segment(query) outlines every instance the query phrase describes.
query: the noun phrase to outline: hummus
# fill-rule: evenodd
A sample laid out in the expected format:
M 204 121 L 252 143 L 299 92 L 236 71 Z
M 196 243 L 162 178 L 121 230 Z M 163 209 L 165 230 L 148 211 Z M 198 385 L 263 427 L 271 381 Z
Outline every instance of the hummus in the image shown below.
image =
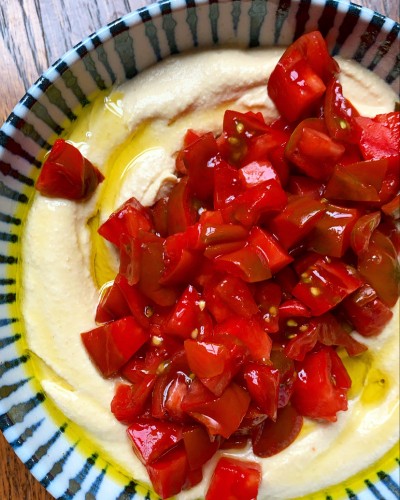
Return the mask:
M 112 248 L 96 236 L 96 228 L 127 198 L 134 196 L 145 205 L 150 205 L 176 181 L 173 154 L 180 149 L 185 131 L 189 128 L 218 131 L 225 108 L 261 111 L 268 120 L 276 117 L 276 111 L 266 92 L 267 77 L 280 57 L 281 49 L 251 50 L 221 49 L 171 57 L 98 99 L 79 118 L 68 136 L 107 178 L 88 202 L 78 203 L 36 195 L 26 221 L 22 250 L 23 310 L 29 347 L 35 356 L 38 373 L 45 391 L 58 407 L 104 450 L 116 466 L 139 481 L 149 482 L 144 466 L 134 456 L 123 425 L 117 422 L 109 409 L 116 381 L 101 378 L 81 344 L 80 333 L 95 328 L 94 318 L 100 287 L 115 276 L 118 262 Z M 397 307 L 393 320 L 377 338 L 363 339 L 370 351 L 355 359 L 343 359 L 351 374 L 356 374 L 356 380 L 350 394 L 349 411 L 338 414 L 338 423 L 331 424 L 307 422 L 295 443 L 276 456 L 262 460 L 252 455 L 251 448 L 235 454 L 263 463 L 263 479 L 259 498 L 280 500 L 305 495 L 341 481 L 374 463 L 397 442 L 399 427 L 398 397 L 399 387 L 398 358 L 399 333 Z M 344 93 L 363 114 L 370 116 L 393 110 L 396 96 L 387 85 L 374 75 L 353 62 L 340 60 Z M 187 500 L 203 497 L 219 454 L 205 467 L 203 482 L 178 497 Z

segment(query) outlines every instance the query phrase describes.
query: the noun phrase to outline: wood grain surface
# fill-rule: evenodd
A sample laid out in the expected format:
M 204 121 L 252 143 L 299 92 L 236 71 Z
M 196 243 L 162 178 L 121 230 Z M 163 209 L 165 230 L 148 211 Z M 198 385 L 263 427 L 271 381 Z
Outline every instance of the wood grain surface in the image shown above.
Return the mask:
M 151 0 L 0 0 L 0 124 L 5 120 L 15 105 L 29 87 L 35 82 L 39 75 L 64 53 L 83 38 L 97 29 L 115 19 L 139 7 L 151 3 Z M 52 498 L 24 467 L 0 433 L 0 500 L 48 500 Z M 359 0 L 358 3 L 371 8 L 394 19 L 399 20 L 399 0 Z

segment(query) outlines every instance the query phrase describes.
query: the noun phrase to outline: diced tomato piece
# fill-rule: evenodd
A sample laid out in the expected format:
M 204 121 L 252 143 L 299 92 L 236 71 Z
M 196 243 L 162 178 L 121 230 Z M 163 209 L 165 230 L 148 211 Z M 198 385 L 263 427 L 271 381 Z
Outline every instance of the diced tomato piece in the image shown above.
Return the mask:
M 214 331 L 214 335 L 227 334 L 236 337 L 242 341 L 249 350 L 252 358 L 256 361 L 264 362 L 268 361 L 270 355 L 272 344 L 271 339 L 262 327 L 264 326 L 256 317 L 250 318 L 241 317 L 234 315 L 215 326 Z
M 359 342 L 347 332 L 337 318 L 337 317 L 330 313 L 325 314 L 312 320 L 312 323 L 316 325 L 318 334 L 318 342 L 327 346 L 337 346 L 344 347 L 349 356 L 356 356 L 367 350 L 367 347 L 363 344 Z
M 249 234 L 248 242 L 256 248 L 263 256 L 266 260 L 271 273 L 274 274 L 278 272 L 292 262 L 293 258 L 283 249 L 275 238 L 266 231 L 257 226 L 253 226 Z
M 289 446 L 298 437 L 303 425 L 303 418 L 293 406 L 289 404 L 278 410 L 276 421 L 267 419 L 254 429 L 252 436 L 252 443 L 254 455 L 265 458 L 275 455 Z
M 238 428 L 246 413 L 250 403 L 250 397 L 248 393 L 237 384 L 231 383 L 225 390 L 220 397 L 217 397 L 204 386 L 198 379 L 194 379 L 187 394 L 182 403 L 182 407 L 190 416 L 204 425 L 207 429 L 210 435 L 220 435 L 225 438 L 229 438 Z
M 195 208 L 190 197 L 190 193 L 188 187 L 188 177 L 182 177 L 175 185 L 169 194 L 167 208 L 167 219 L 168 233 L 171 235 L 177 233 L 184 232 L 188 226 L 194 224 L 196 221 L 197 217 Z
M 279 177 L 277 173 L 270 162 L 265 160 L 263 161 L 258 160 L 248 163 L 239 170 L 239 175 L 242 182 L 246 188 L 248 188 L 269 180 L 273 179 L 280 183 Z
M 360 287 L 363 283 L 355 269 L 339 260 L 327 260 L 322 258 L 317 261 L 301 274 L 301 280 L 295 287 L 292 292 L 294 296 L 305 304 L 316 317 L 328 311 L 334 307 L 346 297 Z
M 379 299 L 374 289 L 368 285 L 364 285 L 359 289 L 343 301 L 343 307 L 350 321 L 357 332 L 366 337 L 378 335 L 393 316 L 393 312 Z
M 268 262 L 264 254 L 255 246 L 247 242 L 245 245 L 236 250 L 226 253 L 218 253 L 214 260 L 214 267 L 219 271 L 228 273 L 246 282 L 253 283 L 265 280 L 272 276 Z
M 138 236 L 140 230 L 147 231 L 151 231 L 153 227 L 152 221 L 149 209 L 142 206 L 142 205 L 136 198 L 132 197 L 126 201 L 123 205 L 110 215 L 108 219 L 98 228 L 98 233 L 113 244 L 120 248 L 122 243 L 127 239 L 134 238 Z
M 140 278 L 140 270 L 142 253 L 141 250 L 141 241 L 139 237 L 131 238 L 125 236 L 121 239 L 119 248 L 120 252 L 120 258 L 119 273 L 125 277 L 130 285 L 136 285 Z M 144 236 L 142 232 L 140 236 Z
M 264 325 L 265 330 L 272 333 L 278 332 L 279 326 L 278 309 L 282 299 L 282 290 L 279 284 L 269 280 L 270 281 L 263 282 L 257 285 L 255 292 L 255 298 L 258 304 L 263 317 Z M 293 286 L 298 282 L 296 276 Z
M 179 493 L 186 484 L 188 475 L 188 464 L 186 452 L 182 442 L 181 444 L 173 448 L 158 459 L 150 464 L 147 465 L 146 468 L 155 491 L 161 498 L 169 498 Z
M 397 257 L 397 253 L 390 239 L 377 230 L 375 230 L 371 237 L 367 250 L 359 256 L 358 263 L 358 270 L 368 284 L 372 286 L 376 291 L 380 299 L 389 307 L 393 307 L 396 303 L 400 293 L 400 266 Z
M 215 289 L 216 293 L 228 306 L 232 312 L 241 316 L 248 318 L 258 313 L 258 308 L 247 284 L 238 278 L 231 276 L 226 276 L 217 284 Z
M 115 279 L 115 284 L 120 291 L 125 302 L 128 306 L 130 313 L 143 328 L 147 328 L 149 325 L 149 321 L 148 316 L 152 313 L 151 301 L 141 293 L 137 286 L 133 285 L 131 286 L 123 275 L 118 274 Z
M 269 228 L 278 239 L 279 243 L 287 250 L 304 239 L 305 236 L 309 234 L 316 224 L 322 217 L 327 207 L 319 201 L 306 197 L 302 196 L 300 197 L 294 197 L 290 199 L 287 205 L 282 212 L 273 218 L 269 223 Z
M 289 179 L 287 187 L 287 191 L 292 194 L 298 196 L 305 196 L 310 198 L 319 200 L 323 195 L 325 188 L 324 182 L 314 179 L 310 178 L 306 176 L 300 175 L 291 175 Z
M 382 188 L 388 166 L 388 159 L 372 160 L 341 166 L 336 166 L 326 188 L 325 195 L 328 199 L 345 200 L 363 202 L 379 202 L 380 198 L 379 194 Z
M 354 208 L 350 208 L 327 204 L 326 210 L 321 218 L 316 223 L 308 238 L 308 248 L 323 255 L 327 255 L 333 257 L 342 257 L 350 246 L 351 236 L 353 228 L 356 222 L 361 215 L 360 209 Z
M 277 414 L 279 394 L 280 375 L 278 370 L 272 366 L 249 361 L 246 363 L 243 369 L 243 375 L 246 382 L 246 386 L 253 400 L 262 411 L 264 413 L 273 420 L 276 420 Z
M 190 338 L 195 329 L 200 327 L 200 311 L 202 296 L 193 286 L 189 285 L 185 290 L 175 306 L 170 317 L 165 326 L 165 331 L 170 334 L 175 335 L 184 339 Z
M 115 394 L 111 403 L 111 410 L 117 420 L 127 425 L 131 424 L 135 418 L 141 415 L 144 411 L 145 405 L 155 383 L 156 375 L 152 374 L 143 374 L 141 381 L 133 385 L 123 384 L 118 384 Z
M 128 427 L 127 432 L 128 436 L 132 442 L 134 452 L 142 463 L 147 465 L 152 463 L 182 440 L 183 436 L 183 427 L 174 423 L 156 420 L 156 419 L 147 418 L 145 419 L 138 419 Z
M 318 340 L 318 330 L 317 326 L 313 321 L 308 324 L 303 324 L 304 328 L 296 334 L 294 338 L 291 338 L 287 345 L 285 347 L 284 351 L 288 358 L 298 361 L 303 361 L 307 353 L 311 351 L 315 346 Z
M 87 159 L 86 159 L 74 145 L 62 139 L 57 139 L 45 160 L 41 168 L 40 173 L 35 185 L 36 189 L 43 195 L 49 197 L 57 197 L 72 200 L 84 200 L 90 197 L 98 186 L 104 179 L 102 173 Z
M 311 311 L 301 302 L 297 300 L 293 299 L 288 299 L 279 305 L 279 318 L 285 320 L 289 318 L 307 318 L 311 316 Z
M 97 306 L 95 318 L 96 323 L 100 324 L 109 322 L 110 321 L 122 318 L 131 314 L 131 312 L 119 288 L 113 281 L 103 286 L 101 290 L 101 294 L 99 302 Z
M 201 200 L 206 200 L 213 197 L 214 183 L 214 166 L 218 159 L 219 152 L 217 143 L 212 133 L 210 132 L 201 136 L 198 140 L 193 142 L 184 149 L 182 158 L 188 174 L 188 188 L 191 195 Z
M 292 134 L 286 147 L 285 154 L 288 159 L 292 162 L 304 173 L 311 178 L 319 180 L 325 180 L 329 179 L 333 171 L 334 166 L 345 152 L 345 147 L 340 143 L 332 139 L 328 134 L 324 121 L 317 118 L 309 118 L 301 122 L 296 128 Z
M 381 217 L 379 212 L 374 212 L 362 216 L 358 219 L 353 227 L 351 234 L 351 246 L 356 255 L 359 255 L 366 251 L 372 234 L 378 226 L 380 222 Z
M 278 408 L 283 408 L 288 404 L 293 391 L 293 387 L 297 374 L 295 370 L 294 361 L 287 357 L 282 346 L 275 344 L 272 349 L 270 357 L 274 367 L 279 370 L 280 378 Z
M 168 237 L 168 197 L 161 197 L 151 208 L 150 206 L 150 211 L 152 215 L 154 229 L 156 233 L 163 237 Z
M 104 377 L 109 377 L 117 372 L 138 350 L 149 338 L 148 332 L 142 328 L 132 316 L 129 316 L 124 318 L 116 320 L 81 334 L 82 341 L 92 361 Z
M 205 498 L 207 500 L 220 500 L 223 498 L 228 498 L 231 500 L 256 500 L 258 496 L 258 491 L 262 478 L 261 471 L 261 467 L 258 463 L 240 460 L 229 457 L 222 457 L 219 460 L 215 469 L 208 489 Z
M 221 209 L 234 200 L 239 194 L 243 192 L 243 187 L 238 170 L 222 160 L 215 165 L 214 170 L 214 208 L 217 210 Z
M 222 213 L 226 222 L 238 222 L 242 224 L 246 227 L 250 227 L 256 224 L 261 216 L 266 213 L 282 210 L 286 204 L 287 200 L 287 196 L 278 182 L 274 180 L 269 180 L 251 187 L 247 189 L 230 202 L 229 205 L 222 209 Z
M 329 347 L 326 347 L 316 352 L 309 353 L 298 367 L 298 376 L 294 385 L 294 391 L 291 400 L 293 405 L 301 415 L 316 419 L 321 419 L 334 422 L 337 420 L 337 412 L 342 411 L 347 409 L 347 392 L 351 385 L 351 380 L 342 362 L 334 349 Z
M 324 119 L 329 132 L 332 138 L 349 143 L 356 143 L 359 139 L 359 134 L 354 120 L 359 114 L 352 104 L 343 96 L 342 86 L 338 79 L 332 78 L 327 86 L 324 101 Z
M 390 201 L 382 206 L 381 207 L 382 212 L 386 215 L 396 220 L 400 219 L 400 196 L 399 194 L 396 196 Z
M 366 117 L 356 117 L 355 120 L 361 137 L 359 145 L 362 153 L 365 160 L 373 159 L 376 160 L 390 157 L 399 158 L 400 126 L 400 112 L 394 112 L 383 115 L 379 115 L 374 119 Z
M 200 426 L 191 426 L 183 431 L 183 440 L 187 455 L 190 470 L 195 470 L 201 468 L 217 451 L 220 445 L 220 440 L 218 439 L 211 440 L 208 434 L 204 428 Z
M 246 347 L 234 337 L 226 335 L 219 335 L 213 337 L 212 341 L 205 341 L 185 340 L 184 345 L 189 366 L 191 370 L 211 392 L 217 396 L 221 395 L 239 370 L 248 352 Z

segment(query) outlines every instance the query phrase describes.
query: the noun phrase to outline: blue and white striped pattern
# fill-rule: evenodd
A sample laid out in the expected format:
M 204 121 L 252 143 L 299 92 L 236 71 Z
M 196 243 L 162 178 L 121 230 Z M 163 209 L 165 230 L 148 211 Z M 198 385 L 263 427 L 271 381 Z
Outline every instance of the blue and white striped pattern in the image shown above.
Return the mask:
M 34 194 L 33 186 L 44 155 L 56 138 L 74 121 L 80 110 L 101 91 L 116 83 L 134 77 L 138 72 L 170 55 L 195 48 L 229 43 L 247 47 L 271 45 L 286 45 L 305 32 L 319 28 L 333 53 L 354 59 L 380 76 L 397 90 L 400 84 L 399 24 L 381 15 L 347 2 L 335 0 L 165 0 L 134 12 L 99 30 L 77 45 L 40 77 L 15 108 L 0 131 L 0 428 L 19 456 L 39 481 L 57 498 L 115 499 L 144 498 L 146 490 L 112 469 L 95 449 L 89 453 L 81 451 L 85 439 L 70 422 L 50 409 L 51 405 L 33 374 L 31 357 L 24 339 L 24 325 L 18 306 L 18 291 L 19 241 L 29 201 Z M 399 498 L 398 459 L 384 471 L 379 469 L 364 480 L 365 489 L 357 494 L 344 485 L 341 497 L 366 500 Z M 315 498 L 335 498 L 328 493 L 318 494 Z

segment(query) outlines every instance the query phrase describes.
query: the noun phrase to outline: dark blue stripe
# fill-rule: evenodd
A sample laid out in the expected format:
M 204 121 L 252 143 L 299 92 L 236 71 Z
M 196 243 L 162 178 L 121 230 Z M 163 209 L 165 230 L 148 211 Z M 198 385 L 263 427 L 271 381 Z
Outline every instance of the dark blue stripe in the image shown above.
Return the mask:
M 47 150 L 51 150 L 51 145 L 37 132 L 33 125 L 29 124 L 23 119 L 18 116 L 13 112 L 12 112 L 7 119 L 7 123 L 9 123 L 14 127 L 19 130 L 27 137 L 31 138 L 35 142 L 42 148 Z
M 129 34 L 129 28 L 122 19 L 108 25 L 113 38 L 115 49 L 119 56 L 125 71 L 125 75 L 127 79 L 133 78 L 138 72 L 135 59 L 133 41 Z
M 7 413 L 0 415 L 0 430 L 4 431 L 6 429 L 13 426 L 15 423 L 19 423 L 23 421 L 26 415 L 29 413 L 39 405 L 45 400 L 45 395 L 42 393 L 37 393 L 35 396 L 25 402 L 19 403 L 11 407 Z
M 21 333 L 20 335 L 19 333 L 14 335 L 0 339 L 0 350 L 16 342 L 21 339 Z M 0 388 L 0 392 L 2 390 L 1 386 Z
M 102 42 L 96 33 L 92 34 L 90 38 L 96 50 L 97 55 L 100 62 L 102 63 L 110 77 L 111 82 L 114 83 L 116 80 L 116 76 L 108 60 L 107 54 L 102 43 Z
M 15 440 L 10 442 L 10 445 L 14 448 L 18 448 L 22 446 L 29 438 L 33 436 L 36 431 L 41 425 L 44 421 L 44 418 L 43 418 L 31 426 L 25 429 L 21 435 L 16 439 Z
M 49 114 L 47 109 L 31 95 L 27 93 L 21 100 L 20 103 L 27 108 L 33 112 L 37 118 L 38 118 L 42 121 L 51 129 L 58 135 L 61 135 L 64 129 L 58 124 L 53 120 Z
M 382 26 L 385 22 L 385 17 L 379 14 L 375 13 L 372 18 L 365 32 L 361 36 L 361 40 L 360 44 L 355 53 L 353 57 L 357 62 L 361 62 L 364 56 L 368 50 L 375 42 L 377 37 L 381 31 Z
M 136 482 L 132 481 L 126 485 L 123 490 L 117 498 L 116 500 L 124 500 L 133 499 L 136 493 Z
M 12 303 L 15 302 L 16 296 L 16 294 L 14 293 L 9 293 L 5 294 L 0 294 L 0 304 Z
M 0 232 L 0 240 L 12 243 L 16 243 L 18 241 L 18 237 L 16 234 Z
M 70 121 L 74 121 L 77 117 L 72 110 L 67 104 L 60 90 L 50 80 L 43 76 L 42 76 L 37 80 L 36 84 L 42 91 L 46 93 L 46 96 L 52 104 L 53 104 L 57 107 L 67 116 Z
M 367 479 L 366 481 L 365 479 L 365 483 L 371 493 L 372 494 L 374 495 L 376 499 L 381 500 L 385 500 L 385 499 L 371 481 Z
M 400 56 L 398 55 L 394 66 L 385 79 L 388 84 L 391 84 L 399 77 L 400 73 Z
M 75 449 L 76 445 L 69 448 L 62 456 L 59 460 L 55 462 L 50 470 L 39 482 L 46 488 L 48 488 L 49 484 L 61 473 L 63 472 L 63 468 L 68 459 L 71 455 Z
M 6 255 L 0 255 L 0 264 L 15 264 L 18 262 L 18 258 L 13 256 Z M 15 300 L 15 297 L 14 298 Z
M 392 46 L 394 42 L 398 41 L 398 37 L 400 29 L 400 24 L 394 23 L 393 27 L 388 34 L 384 42 L 379 45 L 377 52 L 373 60 L 368 67 L 372 71 L 386 54 Z
M 16 383 L 8 385 L 4 385 L 0 387 L 0 399 L 4 399 L 8 397 L 11 394 L 16 391 L 20 388 L 24 386 L 28 381 L 32 379 L 32 377 L 24 379 L 23 379 Z
M 28 202 L 28 197 L 24 194 L 14 190 L 9 187 L 0 180 L 0 196 L 19 202 L 24 204 Z M 4 175 L 8 175 L 13 178 L 17 177 L 15 176 L 21 177 L 19 173 L 10 166 L 11 165 L 0 163 L 0 170 Z M 34 183 L 33 179 L 26 178 L 26 184 L 28 184 L 28 180 L 32 182 L 30 184 L 32 187 Z
M 232 12 L 231 10 L 233 28 L 235 33 L 236 35 L 237 33 L 238 27 L 241 15 L 241 1 L 239 0 L 233 0 L 232 3 Z
M 286 20 L 288 16 L 291 3 L 291 0 L 280 0 L 277 8 L 276 15 L 275 25 L 274 38 L 274 44 L 278 46 L 279 42 L 280 36 L 283 25 Z
M 96 500 L 98 497 L 98 492 L 105 476 L 107 470 L 107 466 L 106 468 L 102 469 L 101 473 L 97 476 L 95 480 L 91 485 L 88 491 L 85 496 L 85 500 Z
M 27 362 L 29 360 L 29 356 L 28 355 L 24 355 L 19 358 L 13 359 L 9 361 L 5 361 L 0 363 L 0 378 L 8 371 L 22 364 Z
M 69 66 L 65 61 L 61 59 L 53 65 L 54 69 L 59 73 L 67 88 L 71 90 L 76 97 L 80 103 L 83 108 L 85 106 L 90 103 L 87 97 L 79 85 L 78 80 L 76 76 L 72 71 Z
M 41 165 L 41 162 L 37 160 L 29 153 L 22 148 L 22 146 L 11 137 L 6 134 L 0 129 L 0 145 L 16 156 L 19 156 L 26 160 L 29 163 L 34 164 L 38 169 Z
M 68 424 L 64 423 L 53 435 L 49 440 L 38 448 L 31 457 L 25 462 L 25 466 L 30 470 L 47 454 L 49 450 L 58 440 L 63 434 Z
M 157 29 L 154 24 L 152 20 L 151 16 L 147 8 L 144 7 L 138 11 L 143 23 L 145 27 L 145 33 L 149 41 L 158 62 L 162 59 L 161 54 L 159 42 L 157 34 Z
M 295 40 L 305 33 L 305 26 L 309 19 L 309 11 L 311 3 L 311 0 L 303 0 L 300 1 L 298 10 L 296 14 L 296 24 L 295 29 L 294 36 L 293 40 Z
M 88 49 L 83 42 L 82 42 L 75 46 L 76 51 L 83 62 L 88 73 L 90 74 L 96 85 L 100 90 L 105 90 L 107 87 L 103 79 L 97 70 L 96 66 L 92 57 Z
M 338 34 L 334 48 L 332 53 L 335 55 L 339 53 L 341 48 L 353 31 L 358 22 L 361 12 L 361 7 L 357 5 L 353 4 L 349 4 L 347 12 L 338 30 Z
M 358 497 L 350 488 L 346 488 L 345 490 L 349 499 L 353 499 L 354 500 L 358 499 Z
M 267 3 L 263 0 L 254 0 L 251 5 L 249 12 L 250 20 L 250 35 L 249 46 L 251 47 L 260 46 L 260 35 L 261 27 L 264 21 L 267 11 Z
M 7 326 L 18 321 L 18 319 L 16 318 L 2 318 L 4 319 L 0 319 L 0 327 Z M 0 282 L 0 284 L 3 285 L 15 284 L 15 280 L 7 280 L 11 282 L 7 283 L 1 283 L 1 279 Z
M 69 500 L 73 498 L 81 488 L 83 482 L 87 476 L 94 465 L 98 457 L 97 453 L 93 453 L 86 461 L 85 465 L 81 470 L 74 478 L 70 479 L 68 488 L 65 492 L 60 498 L 60 500 Z
M 1 212 L 0 213 L 0 221 L 3 222 L 13 224 L 18 226 L 21 225 L 21 219 L 14 217 L 10 216 L 9 214 L 5 214 Z
M 192 37 L 194 47 L 198 47 L 198 38 L 197 31 L 198 19 L 196 9 L 196 5 L 194 0 L 185 0 L 187 8 L 187 12 L 186 21 L 190 29 Z
M 396 483 L 388 474 L 383 471 L 379 471 L 378 470 L 377 475 L 382 482 L 391 493 L 397 497 L 395 498 L 400 498 L 400 489 L 399 484 Z
M 218 30 L 219 9 L 218 0 L 209 0 L 210 7 L 209 10 L 209 17 L 211 28 L 212 36 L 212 40 L 214 44 L 218 44 L 219 41 Z
M 162 15 L 163 21 L 162 25 L 163 29 L 166 34 L 170 54 L 175 54 L 179 53 L 179 51 L 176 43 L 175 30 L 177 23 L 174 18 L 172 14 L 172 10 L 170 1 L 165 1 L 160 3 L 160 7 Z
M 331 28 L 333 27 L 338 10 L 337 11 L 338 3 L 336 0 L 327 0 L 324 6 L 323 11 L 318 21 L 318 29 L 321 33 L 324 38 L 326 38 Z

